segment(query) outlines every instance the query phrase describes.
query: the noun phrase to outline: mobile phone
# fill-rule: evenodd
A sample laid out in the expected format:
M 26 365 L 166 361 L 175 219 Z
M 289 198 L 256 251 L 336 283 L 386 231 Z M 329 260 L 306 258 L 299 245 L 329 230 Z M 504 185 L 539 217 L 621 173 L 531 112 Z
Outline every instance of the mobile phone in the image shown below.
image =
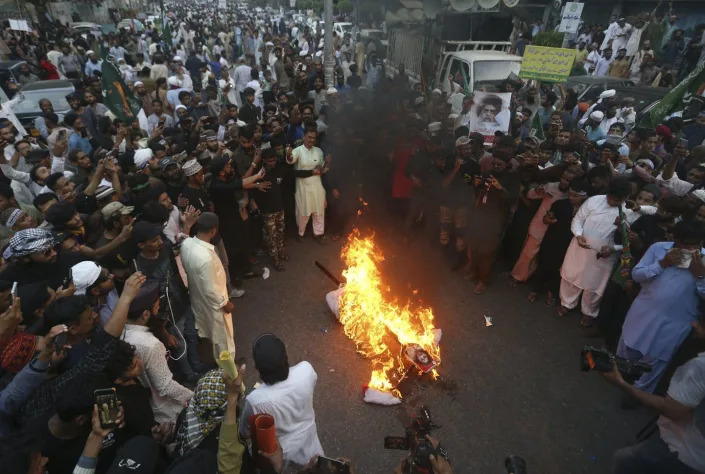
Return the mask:
M 679 140 L 679 144 L 687 149 L 689 144 L 688 140 L 684 138 L 680 138 Z
M 15 281 L 12 286 L 11 291 L 11 296 L 12 302 L 14 302 L 17 295 L 17 289 L 18 283 Z
M 64 140 L 66 136 L 66 130 L 60 130 L 58 134 L 58 136 L 60 140 Z
M 409 448 L 409 443 L 406 437 L 402 437 L 388 436 L 384 438 L 384 449 L 406 450 L 410 449 Z
M 59 354 L 63 351 L 64 347 L 67 343 L 68 333 L 64 332 L 56 336 L 54 340 L 55 354 Z
M 100 423 L 101 427 L 106 429 L 118 427 L 117 419 L 119 406 L 114 387 L 109 389 L 99 389 L 94 391 L 95 403 L 98 407 Z
M 350 465 L 346 462 L 335 459 L 329 458 L 322 456 L 318 456 L 315 468 L 315 473 L 326 474 L 330 473 L 333 474 L 350 474 Z
M 67 277 L 64 280 L 62 286 L 64 288 L 68 288 L 71 284 L 73 281 L 72 273 L 72 269 L 73 268 L 69 269 L 69 273 Z

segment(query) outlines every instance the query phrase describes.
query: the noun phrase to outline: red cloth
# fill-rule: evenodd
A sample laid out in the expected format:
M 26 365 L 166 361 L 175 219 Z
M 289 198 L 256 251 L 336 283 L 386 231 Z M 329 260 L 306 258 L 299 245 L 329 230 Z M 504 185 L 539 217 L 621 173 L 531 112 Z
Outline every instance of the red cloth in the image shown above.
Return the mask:
M 12 373 L 18 373 L 30 362 L 34 354 L 38 338 L 33 335 L 17 332 L 2 349 L 0 356 L 0 368 Z
M 40 60 L 39 65 L 47 74 L 46 80 L 56 80 L 60 79 L 58 72 L 56 68 L 50 61 L 46 60 Z
M 406 174 L 406 168 L 409 161 L 413 155 L 415 148 L 410 144 L 403 144 L 395 147 L 393 154 L 393 160 L 394 166 L 392 188 L 392 197 L 397 198 L 409 198 L 411 195 L 413 184 L 411 180 Z

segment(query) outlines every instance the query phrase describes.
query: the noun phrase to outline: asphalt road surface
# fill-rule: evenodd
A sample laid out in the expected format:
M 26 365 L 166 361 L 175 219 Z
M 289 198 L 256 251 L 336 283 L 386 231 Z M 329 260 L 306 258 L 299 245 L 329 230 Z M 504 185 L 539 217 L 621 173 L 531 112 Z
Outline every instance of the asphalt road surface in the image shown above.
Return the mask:
M 505 456 L 515 454 L 526 458 L 528 473 L 610 473 L 612 453 L 618 448 L 632 444 L 637 433 L 653 415 L 644 409 L 626 412 L 619 409 L 619 391 L 595 373 L 582 373 L 579 368 L 579 351 L 588 340 L 582 336 L 576 313 L 557 320 L 540 298 L 533 304 L 526 301 L 527 287 L 510 288 L 499 267 L 485 295 L 473 295 L 473 284 L 463 280 L 460 274 L 451 273 L 432 245 L 425 244 L 421 238 L 403 246 L 391 220 L 384 229 L 379 229 L 375 238 L 385 253 L 383 275 L 396 297 L 403 301 L 421 299 L 433 308 L 438 326 L 443 329 L 441 373 L 446 383 L 411 382 L 401 405 L 387 408 L 363 403 L 362 388 L 371 376 L 368 363 L 356 350 L 325 304 L 324 295 L 335 287 L 313 264 L 317 259 L 337 275 L 344 269 L 339 254 L 344 240 L 320 246 L 309 237 L 304 242 L 286 241 L 292 258 L 284 272 L 273 271 L 267 280 L 247 280 L 247 296 L 236 301 L 234 324 L 239 357 L 248 358 L 247 386 L 251 387 L 258 379 L 251 360 L 251 342 L 262 332 L 273 332 L 285 340 L 291 365 L 305 359 L 311 363 L 318 374 L 314 405 L 319 436 L 327 456 L 352 458 L 357 473 L 391 473 L 404 452 L 383 449 L 384 436 L 402 436 L 410 413 L 423 403 L 429 407 L 434 421 L 443 426 L 433 433 L 449 451 L 455 473 L 502 473 Z M 487 328 L 483 316 L 488 311 L 495 325 Z

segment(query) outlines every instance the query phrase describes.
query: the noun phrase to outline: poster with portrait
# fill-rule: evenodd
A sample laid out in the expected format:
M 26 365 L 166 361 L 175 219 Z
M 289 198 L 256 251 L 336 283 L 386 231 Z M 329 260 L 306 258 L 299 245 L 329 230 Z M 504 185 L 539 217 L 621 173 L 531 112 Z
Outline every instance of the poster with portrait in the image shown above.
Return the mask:
M 473 106 L 470 121 L 468 125 L 470 132 L 476 132 L 482 134 L 485 138 L 485 144 L 490 145 L 494 143 L 495 137 L 495 132 L 499 131 L 506 134 L 509 130 L 510 118 L 510 107 L 511 93 L 496 93 L 475 91 L 473 94 Z

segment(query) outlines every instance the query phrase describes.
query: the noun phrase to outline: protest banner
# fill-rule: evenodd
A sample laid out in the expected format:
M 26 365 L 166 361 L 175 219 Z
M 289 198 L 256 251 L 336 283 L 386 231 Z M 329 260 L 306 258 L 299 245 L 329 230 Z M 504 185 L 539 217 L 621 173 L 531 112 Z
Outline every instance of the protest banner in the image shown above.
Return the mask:
M 530 45 L 526 47 L 519 75 L 522 79 L 532 79 L 549 82 L 556 82 L 560 83 L 564 82 L 570 74 L 575 58 L 575 51 L 571 49 L 544 47 Z
M 567 2 L 562 13 L 561 20 L 558 30 L 559 32 L 575 34 L 578 30 L 584 5 L 583 3 L 571 2 Z
M 496 131 L 508 133 L 510 118 L 510 108 L 511 93 L 491 93 L 476 91 L 473 94 L 473 113 L 468 124 L 469 132 L 476 132 L 482 134 L 485 138 L 484 143 L 489 145 L 494 143 Z

